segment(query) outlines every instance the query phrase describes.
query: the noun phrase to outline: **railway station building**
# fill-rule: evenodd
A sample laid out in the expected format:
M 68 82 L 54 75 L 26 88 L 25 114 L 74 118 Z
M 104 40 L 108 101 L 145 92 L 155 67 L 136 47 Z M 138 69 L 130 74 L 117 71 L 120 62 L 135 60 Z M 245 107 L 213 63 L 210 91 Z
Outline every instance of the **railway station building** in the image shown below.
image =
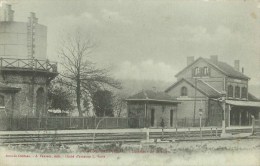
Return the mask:
M 218 60 L 218 56 L 214 55 L 209 58 L 205 58 L 199 57 L 196 61 L 194 57 L 187 57 L 187 66 L 182 70 L 176 74 L 177 81 L 168 87 L 165 92 L 173 102 L 171 103 L 174 108 L 173 114 L 176 114 L 175 122 L 170 122 L 177 125 L 185 119 L 186 126 L 199 126 L 196 124 L 200 117 L 203 119 L 203 126 L 221 126 L 224 119 L 226 126 L 245 126 L 250 125 L 253 117 L 259 120 L 260 108 L 260 101 L 253 95 L 248 92 L 249 87 L 248 84 L 250 78 L 244 74 L 244 68 L 240 69 L 240 60 L 234 60 L 234 67 L 224 62 Z M 148 115 L 152 115 L 154 111 L 161 112 L 154 109 L 154 105 L 144 109 Z M 139 112 L 132 109 L 133 105 L 129 101 L 132 97 L 128 99 L 128 112 L 130 116 L 133 112 Z M 168 103 L 167 104 L 162 102 L 160 107 L 166 107 Z M 148 116 L 152 122 L 153 116 Z M 171 125 L 167 125 L 170 127 L 175 127 Z
M 153 127 L 157 128 L 163 126 L 170 128 L 168 127 L 176 127 L 177 117 L 177 107 L 179 102 L 175 99 L 164 92 L 158 92 L 154 90 L 142 90 L 142 91 L 126 99 L 127 103 L 127 110 L 129 121 L 129 127 L 131 128 L 146 127 Z

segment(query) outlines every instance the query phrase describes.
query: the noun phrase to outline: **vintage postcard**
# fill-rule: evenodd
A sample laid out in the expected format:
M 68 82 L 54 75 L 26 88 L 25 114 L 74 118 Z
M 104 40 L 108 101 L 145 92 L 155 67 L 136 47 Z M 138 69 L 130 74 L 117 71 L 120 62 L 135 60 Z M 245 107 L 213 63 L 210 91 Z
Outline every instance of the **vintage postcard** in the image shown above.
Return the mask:
M 260 17 L 260 0 L 101 0 L 0 0 L 0 166 L 71 165 L 109 165 L 180 166 L 260 166 Z

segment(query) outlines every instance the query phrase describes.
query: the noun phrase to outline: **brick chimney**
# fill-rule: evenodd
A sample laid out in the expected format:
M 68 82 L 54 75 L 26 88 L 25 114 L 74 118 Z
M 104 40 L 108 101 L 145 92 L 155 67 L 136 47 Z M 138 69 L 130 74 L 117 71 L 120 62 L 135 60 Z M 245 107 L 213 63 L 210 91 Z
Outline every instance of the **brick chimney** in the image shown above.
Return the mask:
M 218 62 L 218 55 L 211 55 L 210 57 L 210 61 L 211 60 L 214 62 Z
M 0 22 L 2 21 L 6 22 L 11 21 L 13 21 L 14 12 L 15 11 L 11 9 L 11 5 L 9 4 L 3 3 L 1 7 L 0 5 Z
M 191 56 L 187 57 L 187 66 L 188 66 L 194 62 L 194 56 Z
M 234 66 L 235 70 L 240 71 L 240 61 L 239 60 L 235 60 L 234 62 Z

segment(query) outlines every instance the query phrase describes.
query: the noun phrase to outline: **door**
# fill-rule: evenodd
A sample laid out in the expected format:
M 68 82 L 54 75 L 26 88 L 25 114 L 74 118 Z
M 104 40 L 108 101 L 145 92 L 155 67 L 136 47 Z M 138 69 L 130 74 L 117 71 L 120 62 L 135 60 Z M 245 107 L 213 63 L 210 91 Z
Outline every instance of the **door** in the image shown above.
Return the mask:
M 173 111 L 175 110 L 171 109 L 170 112 L 170 126 L 173 127 Z

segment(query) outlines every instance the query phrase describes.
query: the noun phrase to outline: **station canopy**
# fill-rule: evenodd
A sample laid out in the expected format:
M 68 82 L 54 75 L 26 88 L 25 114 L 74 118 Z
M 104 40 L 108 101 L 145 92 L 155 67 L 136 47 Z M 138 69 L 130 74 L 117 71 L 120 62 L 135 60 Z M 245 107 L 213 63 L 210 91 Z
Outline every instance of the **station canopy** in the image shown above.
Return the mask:
M 245 107 L 260 107 L 260 102 L 252 101 L 244 101 L 230 100 L 226 100 L 226 103 L 231 105 Z

